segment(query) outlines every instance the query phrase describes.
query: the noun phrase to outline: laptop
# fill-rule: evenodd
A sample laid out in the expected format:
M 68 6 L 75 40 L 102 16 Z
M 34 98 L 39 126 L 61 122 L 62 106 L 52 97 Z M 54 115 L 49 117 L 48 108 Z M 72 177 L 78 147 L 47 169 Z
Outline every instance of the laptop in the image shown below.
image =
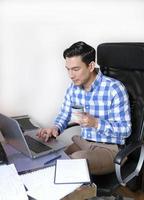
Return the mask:
M 7 143 L 9 144 L 19 151 L 28 156 L 31 158 L 37 158 L 62 149 L 66 146 L 64 143 L 57 138 L 55 139 L 51 139 L 47 142 L 42 141 L 41 139 L 37 138 L 36 133 L 38 132 L 39 128 L 35 128 L 34 130 L 31 129 L 26 131 L 23 133 L 17 120 L 10 117 L 8 117 L 2 114 L 0 114 L 0 129 Z

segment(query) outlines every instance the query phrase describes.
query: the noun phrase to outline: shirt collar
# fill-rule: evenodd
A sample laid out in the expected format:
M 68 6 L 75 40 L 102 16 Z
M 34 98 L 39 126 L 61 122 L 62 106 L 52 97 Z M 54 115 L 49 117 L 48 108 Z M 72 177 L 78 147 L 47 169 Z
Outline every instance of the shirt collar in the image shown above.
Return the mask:
M 99 68 L 98 73 L 99 74 L 97 74 L 95 79 L 91 85 L 89 92 L 90 91 L 91 92 L 100 84 L 102 76 L 102 74 Z

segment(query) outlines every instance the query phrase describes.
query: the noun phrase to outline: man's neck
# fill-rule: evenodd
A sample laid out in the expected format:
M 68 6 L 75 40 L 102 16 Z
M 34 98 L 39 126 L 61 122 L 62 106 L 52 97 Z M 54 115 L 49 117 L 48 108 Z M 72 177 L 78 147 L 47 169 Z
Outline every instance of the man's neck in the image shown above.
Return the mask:
M 88 82 L 83 86 L 85 91 L 89 91 L 94 80 L 95 80 L 97 73 L 95 69 L 93 73 L 92 73 L 90 78 Z

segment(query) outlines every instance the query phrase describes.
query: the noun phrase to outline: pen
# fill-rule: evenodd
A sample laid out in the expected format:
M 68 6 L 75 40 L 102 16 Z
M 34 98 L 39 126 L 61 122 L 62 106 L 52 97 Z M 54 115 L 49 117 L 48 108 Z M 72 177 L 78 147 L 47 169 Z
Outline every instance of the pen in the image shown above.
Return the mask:
M 43 164 L 45 165 L 49 164 L 49 163 L 54 161 L 60 158 L 62 156 L 60 155 L 59 155 L 55 157 L 50 160 L 49 160 Z

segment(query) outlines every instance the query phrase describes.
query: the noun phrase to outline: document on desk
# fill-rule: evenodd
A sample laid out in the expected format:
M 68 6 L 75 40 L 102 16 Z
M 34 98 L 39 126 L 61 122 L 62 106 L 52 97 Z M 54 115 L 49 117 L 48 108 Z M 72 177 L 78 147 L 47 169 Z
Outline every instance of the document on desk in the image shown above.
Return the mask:
M 0 166 L 0 199 L 5 200 L 17 200 L 15 199 L 22 200 L 28 200 L 28 196 L 27 195 L 23 184 L 18 174 L 14 165 L 12 164 L 8 165 L 4 165 Z
M 49 167 L 35 171 L 30 173 L 24 174 L 20 176 L 22 180 L 22 181 L 26 186 L 28 190 L 27 193 L 30 196 L 38 200 L 49 200 L 47 199 L 54 200 L 59 200 L 75 190 L 76 189 L 82 185 L 80 184 L 54 184 L 54 180 L 55 166 L 50 166 L 52 167 Z
M 55 176 L 54 182 L 57 184 L 77 183 L 90 183 L 90 178 L 88 166 L 87 161 L 86 159 L 68 159 L 66 160 L 60 159 L 56 161 Z

